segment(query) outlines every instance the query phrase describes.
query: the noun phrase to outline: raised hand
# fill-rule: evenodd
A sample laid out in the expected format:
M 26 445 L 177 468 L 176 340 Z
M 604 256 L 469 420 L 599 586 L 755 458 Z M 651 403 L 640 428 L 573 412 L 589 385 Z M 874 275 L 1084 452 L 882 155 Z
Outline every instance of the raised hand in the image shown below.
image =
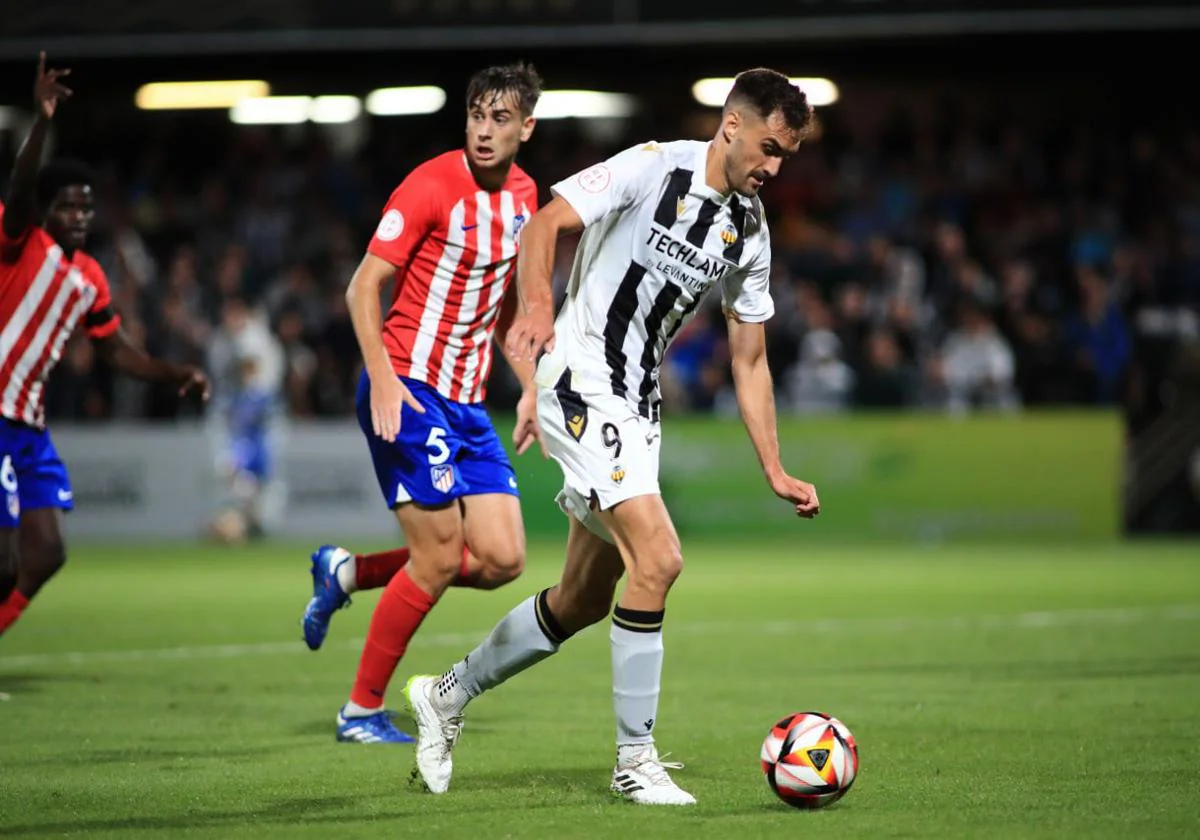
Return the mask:
M 39 114 L 46 119 L 52 119 L 60 102 L 72 96 L 73 91 L 60 82 L 60 79 L 70 74 L 70 69 L 56 69 L 46 70 L 46 55 L 44 51 L 39 54 L 38 71 L 34 86 L 34 104 Z

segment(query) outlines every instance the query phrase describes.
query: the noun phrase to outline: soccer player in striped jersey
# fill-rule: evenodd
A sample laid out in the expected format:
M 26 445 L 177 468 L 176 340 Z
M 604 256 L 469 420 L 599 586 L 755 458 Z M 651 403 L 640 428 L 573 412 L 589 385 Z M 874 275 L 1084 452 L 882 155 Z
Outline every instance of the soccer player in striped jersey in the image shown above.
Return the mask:
M 142 380 L 175 383 L 182 394 L 197 390 L 207 399 L 208 383 L 202 371 L 149 358 L 127 340 L 113 307 L 105 272 L 83 249 L 94 213 L 91 174 L 83 163 L 59 159 L 40 169 L 44 142 L 57 107 L 72 92 L 61 82 L 68 70 L 46 70 L 44 54 L 40 55 L 34 90 L 36 120 L 17 156 L 6 201 L 0 205 L 0 379 L 0 487 L 5 501 L 0 516 L 0 635 L 16 621 L 39 590 L 66 562 L 59 512 L 73 509 L 73 495 L 69 478 L 44 424 L 44 387 L 69 338 L 81 324 L 102 355 L 115 369 Z
M 346 294 L 365 365 L 357 393 L 358 421 L 366 438 L 384 502 L 396 515 L 407 547 L 372 555 L 357 555 L 337 546 L 323 546 L 312 555 L 313 596 L 302 621 L 307 646 L 316 650 L 324 640 L 332 612 L 348 603 L 350 592 L 382 586 L 350 696 L 337 715 L 337 740 L 361 743 L 405 743 L 413 739 L 396 728 L 384 708 L 385 690 L 414 633 L 447 588 L 456 585 L 490 590 L 513 580 L 523 569 L 525 544 L 516 477 L 483 403 L 493 356 L 493 335 L 502 344 L 515 311 L 515 297 L 504 294 L 514 274 L 519 233 L 538 205 L 535 182 L 514 163 L 520 147 L 532 135 L 541 82 L 533 68 L 520 64 L 483 70 L 470 80 L 466 94 L 466 146 L 436 157 L 415 168 L 393 192 Z M 512 365 L 526 391 L 519 404 L 514 443 L 519 454 L 539 440 L 532 362 Z M 379 303 L 381 289 L 394 278 L 392 303 L 385 319 Z
M 418 724 L 417 769 L 431 792 L 446 791 L 452 772 L 451 754 L 468 701 L 556 652 L 572 635 L 609 615 L 617 753 L 611 781 L 612 792 L 640 805 L 690 805 L 696 800 L 672 780 L 654 742 L 663 655 L 662 632 L 667 594 L 683 566 L 680 544 L 658 486 L 660 439 L 658 369 L 669 344 L 709 291 L 719 288 L 727 321 L 734 379 L 741 413 L 771 490 L 803 517 L 815 516 L 820 508 L 814 486 L 787 475 L 779 459 L 771 376 L 766 361 L 764 323 L 774 312 L 768 286 L 772 253 L 758 190 L 799 147 L 813 120 L 806 96 L 780 73 L 759 68 L 739 75 L 727 99 L 718 131 L 710 142 L 684 141 L 638 145 L 553 186 L 554 199 L 527 226 L 517 271 L 522 312 L 509 334 L 509 358 L 537 358 L 538 417 L 547 449 L 561 467 L 565 482 L 557 501 L 570 520 L 566 565 L 558 584 L 527 599 L 504 617 L 486 640 L 440 677 L 413 677 L 407 691 Z M 560 235 L 582 231 L 566 300 L 555 324 L 550 282 L 556 241 Z M 628 581 L 613 609 L 614 588 L 624 574 Z

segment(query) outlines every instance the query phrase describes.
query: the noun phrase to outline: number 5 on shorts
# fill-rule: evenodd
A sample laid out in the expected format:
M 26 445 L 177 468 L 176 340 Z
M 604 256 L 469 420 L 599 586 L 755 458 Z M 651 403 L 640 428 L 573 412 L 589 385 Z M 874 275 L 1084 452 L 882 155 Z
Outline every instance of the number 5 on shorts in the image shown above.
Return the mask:
M 450 450 L 444 440 L 446 430 L 440 427 L 432 427 L 425 444 L 431 451 L 428 456 L 428 463 L 431 465 L 438 465 L 442 464 L 448 460 L 450 456 Z

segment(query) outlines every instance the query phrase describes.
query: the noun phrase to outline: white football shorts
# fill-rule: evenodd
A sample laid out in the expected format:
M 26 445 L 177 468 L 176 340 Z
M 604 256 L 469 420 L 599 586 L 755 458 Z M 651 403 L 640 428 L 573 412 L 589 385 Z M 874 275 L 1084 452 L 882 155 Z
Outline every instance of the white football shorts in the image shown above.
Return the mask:
M 580 394 L 564 388 L 539 387 L 537 408 L 540 427 L 547 450 L 559 465 L 564 475 L 564 487 L 555 500 L 564 513 L 577 519 L 595 534 L 611 543 L 612 538 L 593 510 L 606 510 L 623 501 L 638 496 L 660 494 L 659 480 L 660 424 L 639 415 L 623 398 L 612 394 Z

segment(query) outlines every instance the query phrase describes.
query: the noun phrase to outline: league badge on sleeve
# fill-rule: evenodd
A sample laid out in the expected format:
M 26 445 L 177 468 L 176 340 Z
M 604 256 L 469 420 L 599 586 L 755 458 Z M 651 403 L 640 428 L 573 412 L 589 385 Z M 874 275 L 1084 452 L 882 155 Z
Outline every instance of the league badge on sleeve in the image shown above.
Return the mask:
M 399 210 L 394 209 L 390 209 L 382 217 L 377 227 L 376 233 L 376 237 L 382 241 L 392 241 L 400 237 L 404 227 L 404 220 L 402 215 Z
M 602 163 L 597 164 L 582 172 L 578 176 L 578 182 L 585 191 L 591 193 L 600 193 L 607 189 L 611 180 L 611 173 L 607 166 Z

